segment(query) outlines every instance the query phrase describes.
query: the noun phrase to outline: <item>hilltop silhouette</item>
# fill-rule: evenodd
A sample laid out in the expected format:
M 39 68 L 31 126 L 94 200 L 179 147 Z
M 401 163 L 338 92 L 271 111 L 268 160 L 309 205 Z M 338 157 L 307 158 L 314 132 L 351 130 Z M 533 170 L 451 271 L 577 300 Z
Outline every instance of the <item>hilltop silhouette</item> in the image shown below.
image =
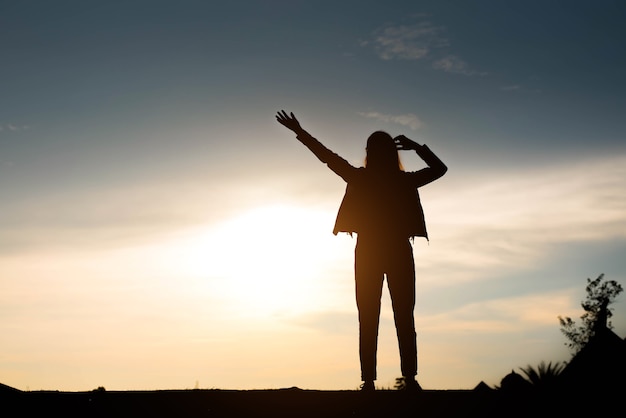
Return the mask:
M 269 417 L 273 418 L 292 417 L 310 418 L 389 417 L 409 416 L 420 417 L 489 417 L 564 416 L 573 417 L 600 416 L 612 411 L 616 404 L 605 401 L 614 391 L 601 396 L 595 393 L 585 396 L 583 404 L 572 400 L 572 395 L 581 395 L 577 391 L 571 392 L 558 391 L 547 394 L 530 390 L 518 390 L 510 387 L 498 389 L 491 388 L 481 382 L 472 390 L 423 390 L 415 395 L 393 390 L 381 390 L 371 393 L 364 393 L 360 391 L 330 391 L 302 390 L 298 388 L 257 390 L 201 390 L 109 391 L 73 392 L 41 391 L 23 392 L 3 385 L 0 389 L 0 401 L 5 411 L 20 411 L 16 416 L 27 417 L 57 416 L 86 418 L 93 417 L 149 417 L 153 418 L 170 417 Z

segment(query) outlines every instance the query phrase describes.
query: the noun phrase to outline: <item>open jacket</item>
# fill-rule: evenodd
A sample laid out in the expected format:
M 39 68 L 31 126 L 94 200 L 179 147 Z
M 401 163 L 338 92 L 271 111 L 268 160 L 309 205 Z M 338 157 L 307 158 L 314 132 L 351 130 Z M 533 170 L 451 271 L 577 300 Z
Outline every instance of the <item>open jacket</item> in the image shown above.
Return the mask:
M 428 239 L 423 209 L 419 197 L 418 188 L 438 179 L 446 173 L 448 167 L 425 145 L 420 145 L 416 151 L 419 157 L 427 164 L 426 168 L 412 172 L 399 171 L 387 174 L 378 173 L 363 167 L 357 168 L 338 155 L 331 151 L 305 131 L 298 133 L 297 138 L 334 172 L 345 180 L 347 184 L 346 191 L 338 211 L 333 233 L 342 232 L 373 235 L 379 237 L 424 237 Z

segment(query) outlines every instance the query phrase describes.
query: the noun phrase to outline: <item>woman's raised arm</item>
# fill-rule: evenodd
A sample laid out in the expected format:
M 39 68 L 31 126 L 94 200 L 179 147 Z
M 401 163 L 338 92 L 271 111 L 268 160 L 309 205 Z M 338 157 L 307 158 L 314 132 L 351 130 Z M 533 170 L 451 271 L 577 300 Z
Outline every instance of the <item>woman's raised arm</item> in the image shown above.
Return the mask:
M 321 161 L 327 164 L 330 169 L 340 176 L 347 182 L 351 174 L 356 169 L 349 164 L 346 160 L 331 151 L 315 138 L 302 128 L 298 120 L 292 112 L 288 113 L 283 110 L 277 112 L 276 119 L 278 122 L 295 133 L 298 140 L 302 143 Z

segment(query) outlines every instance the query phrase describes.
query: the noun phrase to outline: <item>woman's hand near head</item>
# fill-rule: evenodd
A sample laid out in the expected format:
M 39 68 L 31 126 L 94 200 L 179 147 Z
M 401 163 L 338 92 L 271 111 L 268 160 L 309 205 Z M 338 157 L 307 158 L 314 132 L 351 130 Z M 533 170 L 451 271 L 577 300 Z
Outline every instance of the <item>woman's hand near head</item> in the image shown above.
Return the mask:
M 394 141 L 398 150 L 417 150 L 420 145 L 416 142 L 410 139 L 403 135 L 399 135 L 394 138 Z
M 288 115 L 284 110 L 280 110 L 282 111 L 277 112 L 276 118 L 278 122 L 287 128 L 291 130 L 297 134 L 301 133 L 303 130 L 299 122 L 292 112 Z

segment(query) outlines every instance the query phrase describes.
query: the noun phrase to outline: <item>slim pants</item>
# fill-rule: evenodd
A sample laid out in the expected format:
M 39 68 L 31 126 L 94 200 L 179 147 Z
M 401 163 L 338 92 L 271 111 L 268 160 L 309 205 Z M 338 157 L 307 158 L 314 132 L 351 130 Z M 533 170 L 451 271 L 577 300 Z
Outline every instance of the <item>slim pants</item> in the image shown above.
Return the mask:
M 402 376 L 413 377 L 417 374 L 417 346 L 414 320 L 415 292 L 415 270 L 412 246 L 408 239 L 404 239 L 382 242 L 378 240 L 358 237 L 355 252 L 355 276 L 356 294 L 359 322 L 359 349 L 362 381 L 376 380 L 376 357 L 382 290 L 385 274 L 391 298 L 400 354 Z

